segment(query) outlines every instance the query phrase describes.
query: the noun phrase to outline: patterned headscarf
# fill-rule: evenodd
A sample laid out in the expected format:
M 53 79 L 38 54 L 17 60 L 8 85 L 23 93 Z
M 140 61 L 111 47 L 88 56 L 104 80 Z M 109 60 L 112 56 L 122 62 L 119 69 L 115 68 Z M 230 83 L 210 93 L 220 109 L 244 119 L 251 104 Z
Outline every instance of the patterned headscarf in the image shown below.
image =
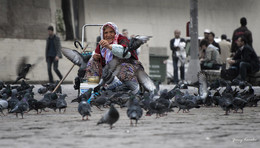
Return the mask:
M 118 41 L 119 33 L 117 25 L 115 25 L 115 24 L 111 22 L 109 22 L 105 23 L 101 28 L 101 32 L 100 30 L 101 35 L 99 36 L 101 36 L 101 40 L 104 39 L 103 33 L 104 29 L 104 27 L 108 26 L 112 28 L 115 32 L 115 38 L 113 40 L 112 44 L 118 44 Z M 101 54 L 104 58 L 105 56 L 106 64 L 113 59 L 113 53 L 111 52 L 112 51 L 104 47 L 103 46 L 101 50 Z

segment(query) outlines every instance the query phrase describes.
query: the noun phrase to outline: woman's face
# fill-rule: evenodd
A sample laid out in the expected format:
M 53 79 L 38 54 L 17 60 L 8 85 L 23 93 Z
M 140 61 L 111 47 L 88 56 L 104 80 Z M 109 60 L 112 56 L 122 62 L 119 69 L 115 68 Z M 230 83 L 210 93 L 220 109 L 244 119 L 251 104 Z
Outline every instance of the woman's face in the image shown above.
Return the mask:
M 108 26 L 108 27 L 105 28 L 103 32 L 103 36 L 104 40 L 106 40 L 110 43 L 112 43 L 114 38 L 115 38 L 115 32 L 112 28 Z

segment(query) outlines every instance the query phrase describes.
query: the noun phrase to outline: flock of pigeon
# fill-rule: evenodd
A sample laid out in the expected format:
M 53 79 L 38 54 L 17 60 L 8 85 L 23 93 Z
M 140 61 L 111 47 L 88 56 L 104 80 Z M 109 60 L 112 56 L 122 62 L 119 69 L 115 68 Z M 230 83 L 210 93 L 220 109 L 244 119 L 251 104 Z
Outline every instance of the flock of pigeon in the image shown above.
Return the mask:
M 111 90 L 103 90 L 93 94 L 93 89 L 91 88 L 71 101 L 71 103 L 78 102 L 78 113 L 82 116 L 82 120 L 88 119 L 92 112 L 91 108 L 95 105 L 98 109 L 105 108 L 110 108 L 97 123 L 98 124 L 104 123 L 109 124 L 111 129 L 114 123 L 119 119 L 119 113 L 115 106 L 116 105 L 120 106 L 120 108 L 127 107 L 127 115 L 131 121 L 131 126 L 133 126 L 132 120 L 134 120 L 136 126 L 144 111 L 146 111 L 145 115 L 148 116 L 155 114 L 157 118 L 165 116 L 170 112 L 173 112 L 173 108 L 178 108 L 178 112 L 183 109 L 183 113 L 188 113 L 193 108 L 199 108 L 202 106 L 219 106 L 224 110 L 226 115 L 233 111 L 237 113 L 240 109 L 242 114 L 244 107 L 250 107 L 257 106 L 260 97 L 255 94 L 254 90 L 250 84 L 236 80 L 230 82 L 219 79 L 208 85 L 206 74 L 203 72 L 199 72 L 198 77 L 198 82 L 188 86 L 198 87 L 198 94 L 191 94 L 182 90 L 180 85 L 176 85 L 172 90 L 165 89 L 152 96 L 146 92 L 136 95 L 132 95 L 131 92 L 124 84 Z M 62 93 L 61 85 L 55 93 L 53 90 L 57 86 L 58 81 L 54 84 L 44 84 L 37 92 L 43 96 L 41 99 L 35 99 L 33 90 L 34 86 L 30 85 L 23 81 L 18 85 L 5 84 L 4 82 L 0 81 L 0 111 L 4 116 L 4 109 L 8 110 L 8 113 L 15 113 L 17 117 L 20 113 L 23 119 L 24 113 L 33 110 L 37 111 L 37 114 L 48 108 L 65 112 L 67 107 L 67 103 L 65 99 L 67 95 Z

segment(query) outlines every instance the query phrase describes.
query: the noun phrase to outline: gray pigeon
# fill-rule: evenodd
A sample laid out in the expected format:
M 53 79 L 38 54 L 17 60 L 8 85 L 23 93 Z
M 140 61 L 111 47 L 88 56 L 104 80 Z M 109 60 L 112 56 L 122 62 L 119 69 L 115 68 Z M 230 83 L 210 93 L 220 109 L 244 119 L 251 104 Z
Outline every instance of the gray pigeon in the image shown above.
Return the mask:
M 8 94 L 3 94 L 2 97 L 2 99 L 0 99 L 0 111 L 5 117 L 5 113 L 4 115 L 3 110 L 8 108 L 7 95 Z
M 76 102 L 80 103 L 82 100 L 83 99 L 87 100 L 86 101 L 91 97 L 93 89 L 91 88 L 88 89 L 88 90 L 76 98 L 71 101 L 71 103 Z
M 82 100 L 78 105 L 78 111 L 81 115 L 82 116 L 82 120 L 84 120 L 84 117 L 87 116 L 86 119 L 87 120 L 88 120 L 88 116 L 91 116 L 90 111 L 91 113 L 91 107 L 89 103 L 87 103 L 87 101 L 83 99 Z
M 62 94 L 62 96 L 61 94 L 57 100 L 56 105 L 57 109 L 59 109 L 59 113 L 61 113 L 61 109 L 64 109 L 63 113 L 64 112 L 65 112 L 67 107 L 67 103 L 65 99 L 67 96 L 67 94 Z
M 48 90 L 47 87 L 43 87 L 45 86 L 41 87 L 38 89 L 38 93 L 42 95 L 46 93 L 47 93 Z
M 11 95 L 12 93 L 11 99 L 8 100 L 8 111 L 12 110 L 19 101 L 17 97 L 17 90 L 15 89 L 13 89 Z
M 103 116 L 98 122 L 97 125 L 105 123 L 110 125 L 110 129 L 112 129 L 112 125 L 119 119 L 119 113 L 116 108 L 115 108 L 113 104 L 112 104 L 110 108 Z
M 40 113 L 43 111 L 41 110 L 45 110 L 45 108 L 49 107 L 50 103 L 51 105 L 51 97 L 52 93 L 46 93 L 42 99 L 37 102 L 37 109 L 40 109 Z
M 130 124 L 131 126 L 133 125 L 132 120 L 135 120 L 136 121 L 135 125 L 137 126 L 137 124 L 138 120 L 142 117 L 143 111 L 140 105 L 139 104 L 138 100 L 134 97 L 136 96 L 131 96 L 128 103 L 127 116 L 128 116 L 130 120 Z
M 22 119 L 23 117 L 24 112 L 28 110 L 29 108 L 28 99 L 30 96 L 30 94 L 28 93 L 26 93 L 22 100 L 17 103 L 16 106 L 8 113 L 16 113 L 16 117 L 18 117 L 18 113 L 21 113 Z
M 219 106 L 225 111 L 225 115 L 228 115 L 228 113 L 233 107 L 232 101 L 231 101 L 229 96 L 223 95 L 225 96 L 216 96 L 216 100 L 217 100 Z
M 243 108 L 247 105 L 247 101 L 238 97 L 236 97 L 232 100 L 233 108 L 235 111 L 236 112 L 239 110 L 237 109 L 241 109 L 242 110 L 241 114 L 242 112 L 243 114 Z
M 0 80 L 0 90 L 3 90 L 1 89 L 5 87 L 5 86 L 4 82 Z

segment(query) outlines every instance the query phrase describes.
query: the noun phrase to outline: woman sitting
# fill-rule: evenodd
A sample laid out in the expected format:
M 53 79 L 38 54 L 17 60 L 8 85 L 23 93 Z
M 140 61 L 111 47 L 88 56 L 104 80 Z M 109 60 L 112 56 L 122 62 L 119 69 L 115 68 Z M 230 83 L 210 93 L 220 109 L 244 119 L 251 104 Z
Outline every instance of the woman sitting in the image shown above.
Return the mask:
M 88 63 L 86 71 L 86 77 L 94 76 L 98 76 L 101 77 L 102 75 L 102 69 L 114 59 L 118 59 L 116 65 L 118 73 L 116 73 L 116 77 L 110 80 L 109 82 L 109 78 L 106 78 L 106 83 L 111 84 L 107 87 L 109 88 L 118 86 L 114 84 L 121 84 L 120 82 L 127 84 L 132 91 L 133 94 L 136 94 L 139 90 L 139 83 L 137 77 L 137 71 L 144 71 L 144 70 L 141 64 L 138 60 L 138 58 L 135 50 L 132 50 L 127 53 L 125 57 L 123 57 L 123 54 L 129 44 L 129 40 L 118 32 L 118 27 L 113 23 L 109 22 L 104 24 L 101 28 L 101 40 L 98 45 L 96 49 L 94 54 Z M 112 76 L 113 70 L 109 70 L 106 72 L 112 72 L 112 73 L 108 74 L 105 72 L 107 76 L 112 77 Z M 103 76 L 104 74 L 104 69 L 103 71 Z

